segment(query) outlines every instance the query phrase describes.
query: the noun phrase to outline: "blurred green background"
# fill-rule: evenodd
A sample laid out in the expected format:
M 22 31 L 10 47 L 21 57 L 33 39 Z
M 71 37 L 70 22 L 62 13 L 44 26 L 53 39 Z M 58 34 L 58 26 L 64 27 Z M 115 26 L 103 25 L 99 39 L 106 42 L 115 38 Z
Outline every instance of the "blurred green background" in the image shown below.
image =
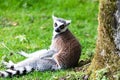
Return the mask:
M 97 28 L 98 24 L 97 20 L 98 10 L 98 0 L 0 0 L 0 57 L 1 61 L 3 56 L 7 56 L 7 59 L 9 59 L 15 62 L 17 62 L 22 60 L 25 58 L 15 53 L 17 53 L 22 50 L 28 52 L 28 53 L 36 51 L 36 50 L 45 49 L 49 48 L 51 41 L 53 29 L 52 24 L 53 26 L 52 16 L 51 18 L 52 14 L 53 14 L 58 17 L 59 17 L 72 20 L 72 22 L 69 28 L 71 31 L 77 38 L 80 42 L 82 46 L 82 53 L 81 60 L 84 60 L 91 59 L 94 53 L 97 35 Z M 24 76 L 19 77 L 21 78 L 14 77 L 13 79 L 22 79 L 29 80 L 27 79 L 38 80 L 52 80 L 57 79 L 64 75 L 69 75 L 73 76 L 69 78 L 70 79 L 72 80 L 72 78 L 73 77 L 77 79 L 78 78 L 80 78 L 80 74 L 83 72 L 76 72 L 72 69 L 67 69 L 69 70 L 62 70 L 54 72 L 49 71 L 45 72 L 34 72 Z M 0 66 L 1 69 L 4 69 L 3 66 Z

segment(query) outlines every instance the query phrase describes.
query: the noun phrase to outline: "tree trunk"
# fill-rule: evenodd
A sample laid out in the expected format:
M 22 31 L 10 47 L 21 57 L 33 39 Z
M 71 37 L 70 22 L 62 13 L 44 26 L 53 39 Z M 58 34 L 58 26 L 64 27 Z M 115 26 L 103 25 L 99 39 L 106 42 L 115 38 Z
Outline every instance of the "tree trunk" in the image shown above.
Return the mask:
M 120 79 L 117 78 L 120 78 L 120 48 L 120 0 L 98 0 L 100 1 L 99 4 L 99 8 L 98 23 L 99 21 L 98 30 L 98 36 L 96 46 L 95 54 L 90 66 L 89 65 L 88 71 L 90 80 L 100 80 L 104 78 L 105 78 L 109 80 L 118 80 L 116 79 L 120 80 Z

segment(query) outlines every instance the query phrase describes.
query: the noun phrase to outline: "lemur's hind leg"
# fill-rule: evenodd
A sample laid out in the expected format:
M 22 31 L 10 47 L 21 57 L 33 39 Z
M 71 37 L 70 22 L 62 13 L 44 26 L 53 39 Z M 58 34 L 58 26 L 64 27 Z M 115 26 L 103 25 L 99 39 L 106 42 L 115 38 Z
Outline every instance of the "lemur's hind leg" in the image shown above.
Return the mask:
M 17 64 L 14 65 L 14 69 L 20 67 L 30 66 L 31 67 L 35 70 L 40 71 L 52 70 L 56 70 L 60 69 L 60 68 L 57 63 L 54 59 L 55 58 L 49 57 L 42 58 L 36 57 L 30 57 L 32 58 L 28 58 L 22 61 L 17 63 Z
M 58 65 L 54 59 L 52 58 L 43 58 L 45 59 L 41 59 L 39 62 L 38 60 L 36 68 L 38 71 L 42 71 L 53 70 L 51 71 L 55 70 L 59 70 L 60 69 Z

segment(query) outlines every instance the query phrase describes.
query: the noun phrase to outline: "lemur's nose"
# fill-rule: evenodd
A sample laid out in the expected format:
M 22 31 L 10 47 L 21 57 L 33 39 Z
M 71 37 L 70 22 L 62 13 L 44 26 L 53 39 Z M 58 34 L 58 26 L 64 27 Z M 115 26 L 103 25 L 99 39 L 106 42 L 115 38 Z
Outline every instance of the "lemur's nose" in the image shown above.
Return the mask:
M 60 32 L 60 29 L 58 28 L 55 29 L 56 32 Z

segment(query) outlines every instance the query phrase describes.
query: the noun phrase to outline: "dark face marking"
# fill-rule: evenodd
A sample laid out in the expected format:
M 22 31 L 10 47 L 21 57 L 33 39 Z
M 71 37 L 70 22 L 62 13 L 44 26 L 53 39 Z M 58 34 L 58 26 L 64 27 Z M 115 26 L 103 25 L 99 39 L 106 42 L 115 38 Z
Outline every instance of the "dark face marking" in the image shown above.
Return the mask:
M 57 23 L 55 23 L 54 26 L 57 27 Z
M 63 29 L 66 27 L 63 25 L 62 25 L 58 28 Z
M 60 32 L 60 28 L 58 28 L 54 30 L 57 32 Z
M 67 22 L 62 19 L 58 19 L 58 21 L 64 24 L 67 24 L 65 23 Z

